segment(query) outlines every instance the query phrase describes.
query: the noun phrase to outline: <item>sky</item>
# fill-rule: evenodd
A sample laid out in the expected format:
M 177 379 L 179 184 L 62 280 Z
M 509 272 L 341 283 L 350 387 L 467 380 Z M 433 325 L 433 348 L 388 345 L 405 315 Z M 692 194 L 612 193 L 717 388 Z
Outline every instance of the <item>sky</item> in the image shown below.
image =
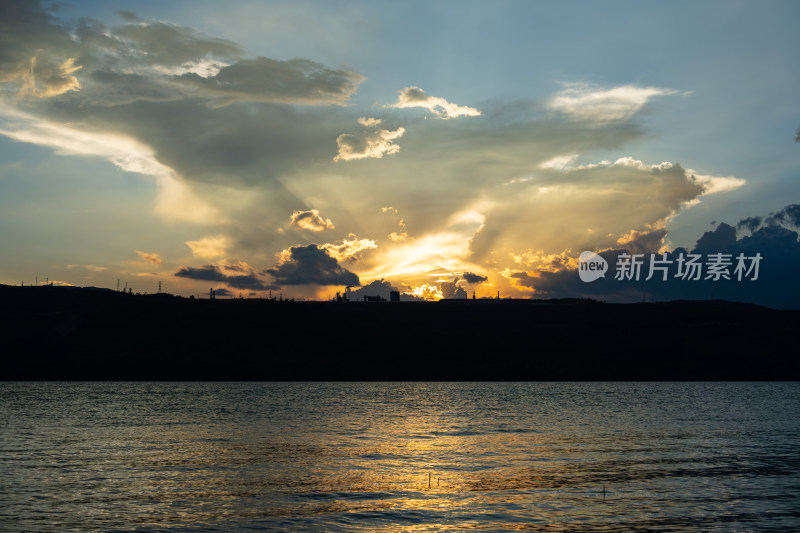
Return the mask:
M 2 2 L 0 17 L 0 282 L 130 288 L 134 293 L 164 291 L 184 296 L 265 297 L 327 299 L 351 285 L 357 296 L 396 289 L 412 298 L 496 296 L 523 298 L 588 297 L 618 301 L 721 297 L 780 307 L 800 307 L 800 286 L 791 273 L 798 264 L 800 79 L 795 56 L 800 47 L 800 5 L 793 1 L 612 2 L 371 2 L 119 1 L 44 3 L 25 1 Z M 729 279 L 685 279 L 672 269 L 664 283 L 611 278 L 622 254 L 641 254 L 645 274 L 659 255 L 699 254 L 708 269 L 709 254 L 730 253 Z M 582 282 L 578 275 L 582 251 L 597 252 L 609 262 L 609 275 L 596 282 Z M 760 253 L 759 273 L 736 279 L 737 254 L 751 267 Z

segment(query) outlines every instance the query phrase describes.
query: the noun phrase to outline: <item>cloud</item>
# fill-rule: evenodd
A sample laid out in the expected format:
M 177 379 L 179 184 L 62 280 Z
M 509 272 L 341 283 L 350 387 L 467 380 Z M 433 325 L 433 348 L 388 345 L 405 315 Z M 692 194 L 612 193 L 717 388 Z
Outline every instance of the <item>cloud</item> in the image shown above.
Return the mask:
M 21 2 L 14 9 L 0 5 L 0 67 L 4 103 L 0 103 L 0 133 L 14 140 L 51 147 L 56 153 L 104 158 L 125 171 L 141 174 L 147 187 L 155 177 L 156 202 L 149 202 L 164 219 L 203 225 L 183 238 L 201 265 L 239 256 L 256 262 L 295 245 L 299 233 L 288 230 L 284 216 L 296 208 L 315 229 L 342 229 L 347 238 L 314 246 L 336 263 L 367 279 L 387 278 L 418 287 L 464 270 L 488 275 L 492 284 L 505 282 L 499 271 L 536 272 L 540 268 L 564 269 L 555 259 L 571 250 L 629 248 L 652 249 L 667 242 L 663 223 L 707 196 L 742 187 L 744 179 L 685 170 L 677 163 L 646 164 L 633 156 L 592 163 L 611 154 L 625 154 L 625 147 L 646 135 L 645 124 L 633 121 L 650 103 L 674 90 L 629 85 L 613 88 L 572 84 L 548 101 L 486 102 L 480 110 L 455 104 L 411 86 L 401 91 L 396 103 L 379 109 L 386 115 L 374 119 L 366 107 L 348 107 L 362 78 L 347 68 L 328 67 L 312 61 L 245 57 L 241 45 L 187 28 L 123 13 L 118 26 L 90 20 L 59 20 L 35 2 Z M 18 96 L 24 80 L 14 73 L 30 72 L 31 57 L 36 57 L 34 77 L 43 96 Z M 222 276 L 254 274 L 217 268 Z M 297 260 L 295 279 L 309 265 Z M 382 206 L 398 217 L 389 219 L 377 211 Z M 173 224 L 169 233 L 184 231 L 182 224 Z M 480 114 L 481 120 L 452 120 Z M 421 107 L 423 112 L 403 112 L 403 108 Z M 383 159 L 348 164 L 353 159 Z M 531 264 L 515 262 L 525 255 Z
M 687 169 L 687 173 L 691 175 L 693 180 L 704 188 L 704 194 L 712 194 L 734 190 L 739 188 L 745 184 L 745 180 L 731 176 L 722 177 L 718 176 L 702 175 L 691 169 Z
M 294 246 L 282 252 L 279 261 L 274 268 L 264 271 L 272 276 L 277 284 L 284 285 L 303 285 L 307 284 L 328 285 L 359 286 L 360 282 L 357 275 L 340 266 L 336 259 L 332 257 L 326 249 L 319 247 L 315 244 L 304 246 Z
M 72 58 L 72 68 L 83 67 L 70 76 L 79 76 L 80 90 L 70 91 L 37 106 L 28 106 L 32 120 L 25 124 L 17 120 L 11 130 L 18 140 L 40 144 L 35 125 L 45 123 L 56 124 L 64 134 L 59 144 L 65 145 L 70 137 L 126 138 L 147 148 L 161 167 L 171 169 L 173 181 L 229 185 L 245 183 L 272 187 L 277 201 L 297 200 L 276 181 L 286 173 L 333 156 L 330 140 L 340 133 L 345 119 L 326 121 L 326 105 L 344 105 L 363 77 L 344 69 L 331 69 L 307 60 L 276 61 L 267 58 L 239 59 L 242 49 L 238 44 L 204 35 L 192 29 L 154 21 L 146 21 L 124 14 L 129 24 L 110 26 L 88 19 L 63 24 L 35 2 L 21 2 L 3 12 L 0 35 L 0 81 L 6 88 L 21 87 L 9 73 L 30 70 L 30 58 L 36 56 L 37 70 L 47 61 L 59 67 Z M 212 216 L 208 209 L 190 209 L 189 190 L 182 191 L 181 209 L 161 208 L 178 220 Z M 256 107 L 219 106 L 243 100 L 265 103 Z M 122 157 L 104 152 L 94 154 L 118 162 Z M 316 112 L 302 112 L 298 105 L 313 105 Z M 144 166 L 145 174 L 157 170 L 152 166 Z M 169 195 L 178 196 L 173 185 Z M 162 180 L 164 173 L 155 173 Z
M 518 254 L 512 254 L 515 265 L 519 265 L 531 267 L 535 267 L 540 270 L 557 271 L 569 266 L 575 267 L 578 260 L 570 257 L 571 249 L 564 250 L 560 253 L 552 253 L 548 254 L 541 250 L 528 249 Z
M 335 229 L 334 225 L 330 219 L 323 219 L 320 215 L 318 209 L 312 209 L 307 211 L 294 211 L 290 219 L 290 225 L 302 229 L 314 232 L 318 232 Z
M 433 301 L 443 299 L 442 291 L 440 286 L 423 283 L 418 286 L 408 286 L 408 294 L 411 298 L 406 299 L 401 297 L 401 301 L 405 300 L 416 301 Z
M 760 225 L 762 224 L 763 218 L 759 216 L 754 216 L 752 217 L 748 217 L 738 222 L 736 226 L 736 230 L 745 229 L 750 231 L 751 233 L 757 230 Z
M 481 276 L 477 274 L 469 272 L 464 272 L 462 277 L 467 283 L 472 284 L 480 284 L 488 281 L 488 276 Z
M 0 12 L 0 19 L 7 22 L 0 32 L 0 48 L 6 52 L 0 55 L 0 81 L 15 83 L 20 96 L 48 98 L 86 89 L 95 93 L 99 80 L 106 90 L 110 81 L 116 81 L 119 92 L 130 95 L 124 100 L 131 101 L 138 97 L 148 99 L 157 95 L 158 99 L 177 98 L 181 93 L 179 86 L 168 79 L 171 74 L 189 72 L 213 58 L 231 60 L 243 53 L 239 46 L 229 41 L 207 37 L 192 29 L 155 21 L 145 21 L 129 13 L 123 13 L 123 18 L 132 23 L 116 27 L 109 27 L 97 21 L 84 18 L 72 27 L 63 25 L 52 15 L 53 11 L 43 7 L 37 2 L 4 3 L 5 9 Z M 151 83 L 129 83 L 129 87 L 123 89 L 121 81 L 141 81 L 150 77 Z M 79 71 L 84 73 L 84 84 L 73 74 Z
M 103 101 L 107 106 L 140 100 L 157 101 L 177 100 L 188 97 L 204 99 L 211 107 L 220 107 L 243 101 L 267 102 L 306 105 L 345 105 L 365 78 L 348 69 L 331 69 L 308 59 L 277 60 L 264 57 L 243 59 L 241 46 L 231 41 L 207 36 L 193 29 L 158 21 L 143 20 L 130 13 L 122 13 L 123 19 L 132 23 L 112 28 L 93 20 L 83 20 L 73 32 L 81 49 L 81 57 L 91 69 L 92 88 L 103 87 L 106 97 Z M 116 96 L 109 99 L 109 93 Z
M 380 159 L 386 154 L 394 154 L 400 151 L 400 146 L 391 142 L 403 136 L 405 129 L 401 127 L 396 130 L 377 129 L 367 130 L 354 134 L 342 134 L 337 137 L 338 152 L 332 161 L 345 161 L 370 158 Z M 365 127 L 373 128 L 380 124 L 381 120 L 360 118 L 358 122 Z
M 382 119 L 362 117 L 357 119 L 358 124 L 368 127 L 372 127 L 380 125 L 382 123 Z
M 148 263 L 156 265 L 161 265 L 162 261 L 158 253 L 147 253 L 137 250 L 136 249 L 136 253 L 142 258 L 142 260 Z
M 540 168 L 559 168 L 563 170 L 589 170 L 604 167 L 625 167 L 643 171 L 666 171 L 674 167 L 673 163 L 664 161 L 658 164 L 648 164 L 629 156 L 619 158 L 614 162 L 604 161 L 597 163 L 570 168 L 568 164 L 578 156 L 574 155 L 568 159 L 556 158 L 543 164 Z M 700 174 L 692 169 L 685 169 L 688 179 L 702 188 L 702 194 L 714 194 L 736 190 L 745 184 L 746 180 L 732 176 L 716 176 Z M 557 166 L 555 161 L 563 161 L 563 165 Z
M 800 227 L 800 205 L 796 204 L 791 204 L 782 209 L 767 216 L 755 216 L 747 217 L 739 221 L 736 225 L 736 230 L 746 229 L 751 233 L 755 233 L 760 227 L 781 226 Z
M 63 94 L 72 91 L 80 90 L 81 85 L 77 78 L 71 74 L 83 68 L 74 64 L 75 58 L 69 58 L 59 64 L 53 64 L 43 61 L 34 56 L 30 58 L 28 67 L 17 72 L 17 80 L 20 86 L 19 91 L 19 96 L 32 96 L 40 98 L 46 98 Z
M 67 34 L 62 29 L 50 10 L 43 9 L 35 2 L 3 2 L 0 6 L 0 82 L 16 89 L 18 97 L 48 98 L 78 90 L 82 87 L 74 73 L 82 67 L 75 63 L 78 55 L 78 49 Z
M 397 102 L 385 107 L 402 109 L 416 107 L 428 109 L 432 113 L 442 119 L 447 119 L 465 116 L 469 117 L 480 116 L 481 112 L 477 109 L 465 106 L 461 106 L 448 102 L 443 98 L 427 95 L 423 90 L 418 87 L 409 86 L 400 91 Z
M 790 225 L 796 227 L 800 227 L 800 205 L 796 204 L 791 204 L 775 213 L 771 213 L 765 220 L 765 223 L 769 225 Z
M 388 235 L 388 238 L 393 241 L 397 242 L 406 240 L 408 237 L 406 226 L 402 218 L 398 223 L 400 230 L 399 232 L 393 232 Z
M 318 63 L 305 59 L 294 59 L 287 61 L 279 61 L 264 57 L 253 59 L 243 59 L 232 65 L 222 67 L 216 75 L 205 77 L 191 71 L 173 79 L 188 88 L 194 89 L 191 94 L 213 99 L 210 104 L 217 107 L 240 101 L 270 102 L 286 104 L 319 105 L 346 105 L 351 97 L 356 93 L 358 85 L 366 78 L 354 72 L 342 69 L 329 69 Z
M 512 286 L 518 289 L 529 290 L 536 288 L 538 292 L 545 295 L 549 294 L 548 291 L 537 284 L 537 279 L 542 276 L 540 272 L 532 273 L 525 271 L 520 271 L 506 270 L 501 273 L 512 281 Z
M 0 102 L 0 115 L 2 119 L 0 133 L 14 140 L 52 147 L 58 154 L 67 155 L 100 156 L 107 159 L 122 170 L 160 176 L 170 174 L 170 169 L 157 160 L 152 149 L 136 140 L 126 136 L 107 132 L 99 133 L 77 129 L 19 111 L 8 105 Z
M 477 203 L 453 214 L 445 221 L 443 227 L 433 230 L 417 238 L 408 238 L 377 254 L 378 265 L 364 273 L 365 276 L 376 278 L 414 276 L 438 274 L 444 274 L 473 267 L 468 261 L 471 252 L 470 248 L 472 239 L 483 229 L 486 218 L 482 211 L 486 207 Z
M 565 170 L 580 154 L 569 154 L 567 155 L 563 155 L 557 156 L 544 162 L 539 165 L 540 168 L 545 169 Z
M 124 59 L 130 67 L 134 63 L 166 66 L 179 66 L 196 63 L 208 57 L 227 59 L 235 58 L 243 54 L 242 47 L 231 41 L 207 36 L 193 29 L 159 21 L 145 20 L 128 11 L 119 13 L 125 21 L 132 23 L 115 28 L 111 28 L 84 20 L 77 33 L 82 40 L 90 42 L 96 50 Z
M 166 219 L 203 223 L 222 220 L 219 211 L 193 193 L 173 169 L 163 164 L 150 147 L 129 136 L 108 132 L 98 132 L 60 124 L 22 112 L 0 102 L 0 134 L 15 140 L 50 147 L 59 155 L 95 156 L 104 158 L 122 170 L 155 177 L 159 190 L 155 211 Z
M 610 88 L 603 88 L 587 84 L 572 83 L 566 85 L 564 89 L 553 97 L 548 103 L 549 109 L 562 113 L 570 118 L 591 124 L 601 125 L 627 120 L 639 111 L 654 97 L 676 94 L 677 90 L 653 87 L 642 87 L 634 85 L 626 85 Z
M 368 239 L 358 239 L 355 234 L 349 234 L 347 238 L 331 243 L 326 243 L 320 246 L 320 248 L 327 250 L 330 256 L 340 262 L 355 262 L 361 259 L 361 252 L 368 250 L 377 248 L 377 244 L 374 240 Z
M 607 261 L 610 271 L 605 277 L 590 283 L 581 282 L 574 266 L 565 266 L 557 270 L 508 270 L 503 274 L 518 287 L 531 291 L 534 295 L 548 297 L 587 297 L 619 302 L 648 300 L 707 299 L 714 297 L 733 301 L 750 302 L 778 308 L 798 308 L 800 300 L 800 286 L 796 282 L 796 265 L 800 263 L 800 243 L 797 233 L 777 223 L 762 226 L 754 230 L 755 222 L 765 217 L 753 216 L 744 219 L 734 226 L 723 222 L 700 237 L 691 251 L 679 247 L 654 256 L 655 261 L 666 261 L 666 263 L 653 262 L 653 275 L 650 280 L 651 255 L 642 250 L 640 279 L 615 279 L 617 266 L 625 254 L 636 253 L 626 246 L 600 251 L 599 255 Z M 678 275 L 678 256 L 688 259 L 688 254 L 698 254 L 697 262 L 702 264 L 699 279 L 695 280 L 693 274 L 685 278 Z M 715 254 L 729 254 L 722 257 L 730 264 L 724 269 L 729 279 L 722 276 L 716 281 L 707 266 Z M 738 237 L 736 227 L 746 229 L 751 234 Z M 759 255 L 757 280 L 753 266 L 754 259 Z M 744 269 L 737 273 L 740 254 Z M 663 266 L 667 269 L 665 281 L 663 272 L 657 269 Z M 778 212 L 792 211 L 790 206 Z M 790 224 L 788 217 L 783 223 Z
M 393 232 L 387 235 L 391 241 L 398 242 L 406 240 L 408 237 L 406 226 L 404 220 L 400 219 L 398 223 L 399 231 Z M 389 213 L 398 214 L 398 210 L 393 207 L 389 206 L 390 207 L 382 207 L 381 212 L 384 213 Z
M 623 247 L 631 253 L 648 253 L 660 251 L 664 246 L 667 230 L 663 221 L 660 221 L 655 224 L 647 227 L 643 230 L 633 230 L 617 239 L 616 246 Z
M 229 275 L 225 273 L 217 265 L 206 265 L 198 268 L 190 267 L 180 267 L 173 276 L 201 281 L 212 281 L 225 283 L 229 286 L 237 289 L 252 290 L 278 290 L 280 287 L 273 285 L 269 285 L 260 280 L 255 272 L 251 272 L 247 274 L 239 274 Z
M 207 265 L 199 268 L 187 267 L 181 267 L 175 274 L 175 276 L 198 280 L 211 281 L 223 281 L 226 277 L 219 269 L 216 265 Z
M 71 283 L 65 281 L 55 280 L 50 280 L 50 281 L 46 283 L 51 286 L 68 287 L 72 287 L 76 286 Z
M 100 272 L 107 271 L 108 267 L 99 266 L 90 264 L 86 265 L 78 264 L 70 264 L 66 265 L 67 270 L 68 269 L 82 268 L 88 270 L 92 272 Z
M 485 228 L 476 235 L 471 244 L 472 260 L 478 263 L 503 250 L 512 255 L 521 256 L 520 243 L 544 256 L 561 253 L 566 249 L 579 250 L 602 250 L 618 246 L 618 241 L 632 240 L 648 249 L 655 247 L 666 235 L 665 227 L 668 221 L 688 206 L 698 203 L 704 195 L 722 194 L 745 183 L 739 178 L 719 178 L 729 185 L 721 188 L 713 175 L 698 179 L 677 163 L 663 162 L 650 165 L 631 157 L 622 157 L 613 162 L 603 162 L 559 169 L 538 169 L 529 181 L 513 183 L 497 188 L 492 198 L 492 208 L 487 211 Z
M 439 283 L 442 296 L 442 298 L 449 299 L 467 299 L 467 294 L 465 290 L 457 285 L 458 279 L 457 277 L 452 281 L 443 281 Z
M 693 252 L 708 253 L 720 252 L 728 249 L 736 243 L 737 235 L 735 228 L 723 222 L 719 224 L 715 230 L 705 232 L 697 241 Z
M 232 292 L 225 288 L 216 288 L 218 289 L 214 289 L 214 294 L 215 298 L 218 297 L 229 297 L 227 298 L 233 297 L 233 293 Z
M 359 301 L 364 299 L 364 296 L 378 296 L 388 301 L 390 300 L 390 293 L 393 291 L 400 291 L 389 282 L 381 278 L 380 280 L 376 280 L 360 288 L 350 292 L 350 297 L 351 301 Z
M 223 235 L 209 235 L 195 241 L 186 241 L 185 244 L 191 249 L 193 256 L 202 259 L 213 259 L 219 257 L 224 256 L 231 244 L 230 239 Z

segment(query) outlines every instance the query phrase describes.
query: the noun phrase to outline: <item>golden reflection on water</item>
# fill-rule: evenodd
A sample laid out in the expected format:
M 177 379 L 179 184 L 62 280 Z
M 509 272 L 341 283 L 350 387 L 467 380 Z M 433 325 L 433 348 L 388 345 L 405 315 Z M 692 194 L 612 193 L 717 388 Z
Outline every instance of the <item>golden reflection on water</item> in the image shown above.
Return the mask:
M 462 435 L 436 434 L 441 421 L 417 414 L 409 417 L 406 424 L 398 423 L 386 428 L 384 435 L 372 435 L 361 443 L 346 439 L 342 443 L 288 439 L 280 442 L 263 442 L 255 432 L 250 438 L 230 441 L 220 433 L 186 434 L 182 429 L 141 438 L 170 443 L 168 447 L 158 446 L 160 453 L 141 461 L 162 474 L 150 477 L 151 489 L 145 498 L 157 502 L 175 501 L 176 495 L 184 500 L 182 506 L 194 502 L 194 518 L 201 521 L 217 519 L 228 514 L 236 514 L 250 520 L 317 515 L 338 515 L 435 516 L 442 512 L 475 517 L 459 519 L 458 530 L 477 528 L 483 521 L 481 513 L 497 505 L 529 512 L 539 507 L 552 518 L 562 512 L 575 512 L 571 507 L 564 509 L 550 503 L 556 490 L 564 490 L 565 474 L 572 464 L 563 457 L 564 450 L 548 441 L 553 438 L 534 433 L 522 435 L 510 433 L 500 440 L 495 436 L 466 432 Z M 453 526 L 443 523 L 431 524 L 428 518 L 425 524 L 394 525 L 386 530 L 413 531 L 445 530 Z M 475 457 L 502 456 L 502 461 L 489 468 Z M 506 523 L 505 530 L 525 530 L 527 525 Z M 219 471 L 221 465 L 230 468 L 230 475 L 207 475 Z M 582 501 L 582 512 L 596 514 L 597 510 Z M 251 499 L 255 505 L 241 509 L 241 499 Z M 205 500 L 216 502 L 213 508 L 205 509 L 201 503 Z M 226 501 L 230 501 L 236 509 L 226 509 Z
M 0 443 L 6 490 L 15 496 L 5 503 L 10 516 L 23 517 L 17 530 L 174 529 L 180 531 L 254 529 L 297 531 L 564 531 L 650 529 L 655 524 L 667 529 L 715 529 L 720 516 L 729 524 L 747 507 L 751 516 L 760 509 L 753 499 L 742 499 L 741 480 L 755 478 L 747 487 L 765 502 L 779 501 L 792 479 L 779 477 L 800 470 L 796 435 L 762 447 L 760 432 L 742 433 L 742 418 L 722 419 L 709 432 L 707 416 L 700 425 L 650 420 L 654 413 L 663 413 L 663 405 L 637 412 L 635 403 L 598 407 L 594 388 L 583 404 L 571 406 L 555 386 L 546 390 L 552 397 L 522 388 L 521 398 L 507 398 L 507 388 L 490 389 L 481 400 L 469 386 L 330 385 L 305 385 L 243 388 L 235 383 L 216 391 L 200 385 L 176 391 L 168 386 L 154 388 L 160 395 L 143 395 L 135 386 L 130 394 L 97 394 L 91 410 L 82 409 L 86 402 L 70 396 L 11 423 L 17 430 Z M 769 517 L 791 512 L 792 501 L 774 506 Z M 27 409 L 27 400 L 0 409 Z M 765 454 L 781 454 L 782 460 L 764 461 Z M 671 401 L 682 407 L 680 390 Z M 678 407 L 671 417 L 683 421 Z
M 139 507 L 137 514 L 166 515 L 177 521 L 213 522 L 230 515 L 249 520 L 317 515 L 343 515 L 379 513 L 409 517 L 435 515 L 444 511 L 476 516 L 474 524 L 461 520 L 457 529 L 477 528 L 479 510 L 500 504 L 523 509 L 546 503 L 567 465 L 557 447 L 548 446 L 547 438 L 537 433 L 507 434 L 504 439 L 467 431 L 458 436 L 438 432 L 442 420 L 415 413 L 403 424 L 399 418 L 382 433 L 360 439 L 344 438 L 337 442 L 309 437 L 299 439 L 288 433 L 267 438 L 257 429 L 236 436 L 224 431 L 191 430 L 178 426 L 139 429 L 115 437 L 116 452 L 104 461 L 108 475 L 106 489 L 95 491 L 95 497 L 105 492 L 110 502 L 118 506 L 123 498 Z M 405 527 L 392 526 L 392 531 L 423 531 L 448 528 L 448 524 L 410 524 Z M 502 462 L 488 469 L 478 457 L 502 456 Z M 125 491 L 114 494 L 113 485 Z

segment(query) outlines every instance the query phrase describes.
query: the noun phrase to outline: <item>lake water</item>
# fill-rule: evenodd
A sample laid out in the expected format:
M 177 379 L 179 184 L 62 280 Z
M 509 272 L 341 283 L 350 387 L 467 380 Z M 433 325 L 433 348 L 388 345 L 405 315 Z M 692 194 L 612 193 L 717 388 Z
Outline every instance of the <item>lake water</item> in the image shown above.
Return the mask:
M 0 530 L 5 531 L 502 531 L 800 531 L 800 383 L 36 383 L 0 383 Z

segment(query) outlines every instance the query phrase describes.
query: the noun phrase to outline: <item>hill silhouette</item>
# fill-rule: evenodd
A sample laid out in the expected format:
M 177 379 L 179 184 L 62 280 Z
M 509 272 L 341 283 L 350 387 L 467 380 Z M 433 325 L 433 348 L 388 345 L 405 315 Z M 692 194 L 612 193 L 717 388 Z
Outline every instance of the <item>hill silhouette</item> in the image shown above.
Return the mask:
M 103 289 L 0 286 L 0 332 L 4 346 L 0 379 L 127 380 L 717 380 L 800 380 L 800 359 L 792 350 L 800 311 L 785 311 L 721 301 L 683 301 L 641 304 L 610 304 L 587 300 L 484 300 L 388 303 L 282 302 L 267 300 L 195 300 L 166 295 L 130 295 Z

